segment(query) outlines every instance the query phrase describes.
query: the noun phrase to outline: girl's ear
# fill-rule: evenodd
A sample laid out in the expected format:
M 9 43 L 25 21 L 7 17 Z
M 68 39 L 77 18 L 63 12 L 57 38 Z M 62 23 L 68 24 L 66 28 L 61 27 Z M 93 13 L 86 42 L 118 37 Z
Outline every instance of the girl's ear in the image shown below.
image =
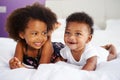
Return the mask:
M 88 39 L 86 43 L 90 42 L 92 38 L 92 35 L 90 35 L 89 34 Z
M 20 32 L 19 34 L 20 38 L 24 39 L 24 32 Z

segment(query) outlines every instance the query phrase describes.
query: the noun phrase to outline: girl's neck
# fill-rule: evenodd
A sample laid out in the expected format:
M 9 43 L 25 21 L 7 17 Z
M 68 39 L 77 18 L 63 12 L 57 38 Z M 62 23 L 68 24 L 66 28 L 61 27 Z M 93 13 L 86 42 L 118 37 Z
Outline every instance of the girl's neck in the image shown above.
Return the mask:
M 27 46 L 27 48 L 26 52 L 28 56 L 35 57 L 38 55 L 39 51 L 39 49 L 35 49 L 29 46 Z

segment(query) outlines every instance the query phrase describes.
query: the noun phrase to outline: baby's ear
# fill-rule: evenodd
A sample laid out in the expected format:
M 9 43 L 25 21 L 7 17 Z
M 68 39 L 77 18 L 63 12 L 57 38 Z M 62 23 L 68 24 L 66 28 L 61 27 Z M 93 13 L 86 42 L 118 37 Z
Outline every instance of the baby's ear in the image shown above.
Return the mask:
M 19 34 L 20 38 L 24 39 L 24 32 L 20 32 Z
M 92 35 L 90 35 L 89 34 L 88 39 L 86 43 L 90 42 L 92 39 Z

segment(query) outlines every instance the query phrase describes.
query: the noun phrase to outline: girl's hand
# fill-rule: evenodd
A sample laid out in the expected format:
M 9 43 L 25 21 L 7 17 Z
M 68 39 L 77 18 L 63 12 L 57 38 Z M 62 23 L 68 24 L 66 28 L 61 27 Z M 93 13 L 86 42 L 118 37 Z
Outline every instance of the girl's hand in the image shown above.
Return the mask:
M 48 34 L 48 40 L 50 38 L 51 40 L 51 36 L 54 30 L 55 30 L 61 26 L 61 23 L 60 22 L 56 22 L 53 26 L 53 30 L 49 31 Z
M 21 64 L 21 60 L 20 62 L 19 59 L 15 57 L 13 58 L 9 61 L 10 68 L 13 69 L 23 67 L 22 62 Z

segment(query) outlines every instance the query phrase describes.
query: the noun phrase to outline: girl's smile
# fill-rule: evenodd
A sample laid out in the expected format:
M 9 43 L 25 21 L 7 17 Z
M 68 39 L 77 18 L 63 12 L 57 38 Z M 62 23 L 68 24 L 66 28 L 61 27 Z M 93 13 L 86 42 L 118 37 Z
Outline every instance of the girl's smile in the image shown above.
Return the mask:
M 30 46 L 35 49 L 40 49 L 46 41 L 47 39 L 47 27 L 45 23 L 39 20 L 35 20 L 31 19 L 28 23 L 27 27 L 24 32 L 20 34 L 21 38 L 25 39 L 26 43 Z

